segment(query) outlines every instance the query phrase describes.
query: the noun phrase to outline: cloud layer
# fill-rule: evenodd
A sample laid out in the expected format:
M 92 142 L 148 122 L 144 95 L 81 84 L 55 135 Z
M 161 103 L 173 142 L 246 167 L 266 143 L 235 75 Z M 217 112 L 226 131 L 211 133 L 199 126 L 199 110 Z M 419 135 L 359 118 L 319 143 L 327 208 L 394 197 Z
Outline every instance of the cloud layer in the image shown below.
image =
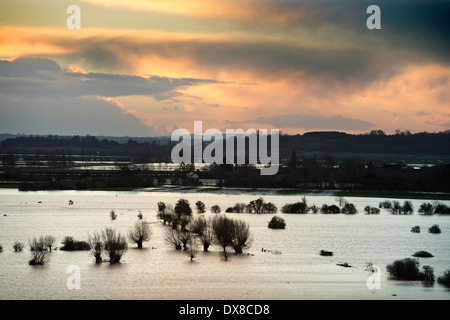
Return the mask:
M 143 132 L 166 131 L 173 127 L 190 127 L 194 120 L 202 120 L 211 127 L 224 128 L 234 124 L 242 126 L 266 125 L 294 133 L 311 129 L 338 130 L 359 132 L 374 128 L 392 131 L 399 129 L 438 131 L 448 129 L 450 75 L 449 2 L 438 0 L 429 1 L 415 0 L 377 1 L 382 13 L 382 30 L 371 31 L 366 28 L 366 8 L 373 2 L 364 0 L 331 1 L 265 0 L 220 1 L 216 0 L 124 1 L 85 0 L 79 2 L 82 12 L 82 29 L 70 31 L 65 26 L 65 7 L 70 1 L 43 0 L 20 11 L 13 0 L 5 0 L 0 19 L 0 58 L 0 94 L 6 97 L 0 104 L 0 116 L 18 119 L 24 115 L 16 112 L 29 105 L 24 99 L 34 99 L 36 113 L 46 108 L 37 104 L 45 101 L 56 108 L 60 100 L 68 101 L 66 105 L 86 104 L 98 108 L 107 106 L 125 118 L 122 133 L 135 120 L 134 126 Z M 41 12 L 35 19 L 24 19 L 33 12 Z

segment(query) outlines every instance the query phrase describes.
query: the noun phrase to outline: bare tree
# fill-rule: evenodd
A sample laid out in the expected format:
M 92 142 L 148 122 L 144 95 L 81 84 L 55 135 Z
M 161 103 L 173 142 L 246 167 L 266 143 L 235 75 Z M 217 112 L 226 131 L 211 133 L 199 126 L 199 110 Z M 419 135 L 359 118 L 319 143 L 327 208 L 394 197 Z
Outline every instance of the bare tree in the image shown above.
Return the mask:
M 98 233 L 94 233 L 92 237 L 90 235 L 89 238 L 90 252 L 95 258 L 95 260 L 97 264 L 102 262 L 102 254 L 104 247 L 101 237 L 102 236 Z
M 191 263 L 196 255 L 197 255 L 198 251 L 198 243 L 196 238 L 195 237 L 191 237 L 188 239 L 187 246 L 187 253 L 189 254 L 191 261 Z
M 183 245 L 183 249 L 185 252 L 188 248 L 188 243 L 191 239 L 193 236 L 190 231 L 182 230 L 180 232 L 179 230 L 178 236 L 180 240 L 180 241 Z
M 30 259 L 29 261 L 29 265 L 42 265 L 47 263 L 49 259 L 49 254 L 48 247 L 45 242 L 44 237 L 41 236 L 39 239 L 35 238 L 33 238 L 30 242 L 30 248 L 32 255 L 31 261 Z
M 121 258 L 123 254 L 127 251 L 128 247 L 125 237 L 115 230 L 110 228 L 106 228 L 102 233 L 102 237 L 104 249 L 108 254 L 110 259 L 109 261 L 111 264 L 115 263 L 119 263 Z
M 178 228 L 166 227 L 165 230 L 165 238 L 166 242 L 172 246 L 174 246 L 175 250 L 181 250 L 182 248 L 182 242 L 181 242 L 179 234 L 181 231 L 178 230 Z
M 54 247 L 56 240 L 54 236 L 48 235 L 44 237 L 44 242 L 50 252 L 51 252 Z
M 232 241 L 231 245 L 235 251 L 236 255 L 242 253 L 244 249 L 250 246 L 251 242 L 251 235 L 248 223 L 245 222 L 241 220 L 235 220 L 237 221 L 233 221 L 233 232 Z
M 200 240 L 203 245 L 203 248 L 204 252 L 207 252 L 210 246 L 214 239 L 214 232 L 212 228 L 212 226 L 210 222 L 208 222 L 205 228 L 200 236 Z
M 227 247 L 232 245 L 233 235 L 234 230 L 233 220 L 225 216 L 215 216 L 212 222 L 212 226 L 217 244 L 223 248 L 223 254 L 226 261 L 228 256 L 226 249 Z
M 204 216 L 201 216 L 191 219 L 188 229 L 195 234 L 201 236 L 207 224 L 206 220 Z
M 151 237 L 152 233 L 152 232 L 148 224 L 142 221 L 137 221 L 133 228 L 129 231 L 128 235 L 129 239 L 137 244 L 138 248 L 138 249 L 142 249 L 144 240 L 145 241 L 149 241 Z

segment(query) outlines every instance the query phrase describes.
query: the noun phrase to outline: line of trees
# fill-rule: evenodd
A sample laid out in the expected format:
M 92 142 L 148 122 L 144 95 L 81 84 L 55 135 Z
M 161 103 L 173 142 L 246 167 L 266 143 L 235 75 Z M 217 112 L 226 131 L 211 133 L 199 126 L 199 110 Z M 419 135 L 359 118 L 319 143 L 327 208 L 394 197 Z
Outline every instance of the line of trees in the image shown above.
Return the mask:
M 203 244 L 203 251 L 207 251 L 212 244 L 216 244 L 223 248 L 222 254 L 226 260 L 228 257 L 228 248 L 232 248 L 236 254 L 242 253 L 244 249 L 249 247 L 251 242 L 251 233 L 248 224 L 243 221 L 230 218 L 224 215 L 216 215 L 212 218 L 207 219 L 201 215 L 193 218 L 191 207 L 188 200 L 184 199 L 179 199 L 173 209 L 171 205 L 167 205 L 163 202 L 158 202 L 158 212 L 157 216 L 161 219 L 166 227 L 165 232 L 165 241 L 176 250 L 183 250 L 189 253 L 192 261 L 197 252 L 199 244 Z M 198 213 L 204 213 L 205 206 L 203 202 L 197 200 L 196 205 Z M 210 211 L 217 214 L 219 210 L 214 210 L 214 205 Z

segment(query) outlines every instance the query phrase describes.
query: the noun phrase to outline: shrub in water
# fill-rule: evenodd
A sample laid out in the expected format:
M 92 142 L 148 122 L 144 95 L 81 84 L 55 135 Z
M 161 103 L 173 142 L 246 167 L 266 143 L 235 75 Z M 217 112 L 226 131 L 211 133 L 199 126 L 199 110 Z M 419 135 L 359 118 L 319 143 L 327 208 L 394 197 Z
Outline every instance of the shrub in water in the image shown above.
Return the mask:
M 73 237 L 67 236 L 62 240 L 63 247 L 60 248 L 60 250 L 67 251 L 90 250 L 90 246 L 88 242 L 74 240 Z
M 349 203 L 345 203 L 344 207 L 342 209 L 342 213 L 347 214 L 356 214 L 357 212 L 357 210 L 355 206 L 353 205 L 355 204 Z
M 441 231 L 439 227 L 440 226 L 436 224 L 434 225 L 433 226 L 429 228 L 429 232 L 431 233 L 435 233 L 436 234 L 441 233 Z
M 268 228 L 277 229 L 285 229 L 286 224 L 284 219 L 280 217 L 276 216 L 273 216 L 271 220 L 268 225 Z
M 32 265 L 43 265 L 47 263 L 49 259 L 49 254 L 48 247 L 43 237 L 38 238 L 40 239 L 34 238 L 30 241 L 30 249 L 32 254 L 32 258 L 29 260 L 29 264 Z
M 413 254 L 414 257 L 418 257 L 425 258 L 432 257 L 434 256 L 430 253 L 426 251 L 419 251 Z
M 332 205 L 328 206 L 327 204 L 323 204 L 321 208 L 321 213 L 326 214 L 339 214 L 340 212 L 340 208 L 337 206 L 336 205 Z
M 136 222 L 133 228 L 129 230 L 128 235 L 129 239 L 137 244 L 138 248 L 138 249 L 142 249 L 143 245 L 143 242 L 148 241 L 150 240 L 152 233 L 152 232 L 148 224 L 142 221 L 137 221 L 139 222 Z
M 367 206 L 364 209 L 365 213 L 368 214 L 378 214 L 380 213 L 380 209 L 375 207 Z
M 23 249 L 25 244 L 20 242 L 16 241 L 13 245 L 14 252 L 21 252 Z
M 423 266 L 421 272 L 419 269 L 419 261 L 416 259 L 410 258 L 406 258 L 401 260 L 397 260 L 392 263 L 387 265 L 386 270 L 389 273 L 391 278 L 398 280 L 415 280 L 434 281 L 434 270 L 429 266 Z
M 445 271 L 444 271 L 443 275 L 439 277 L 438 278 L 437 280 L 439 284 L 444 285 L 448 287 L 450 287 L 450 269 Z
M 123 236 L 117 231 L 110 228 L 106 228 L 101 235 L 103 242 L 104 250 L 108 253 L 110 260 L 108 261 L 112 264 L 115 263 L 119 263 L 123 254 L 127 251 L 128 247 L 127 243 L 124 236 Z
M 420 233 L 420 226 L 415 226 L 411 228 L 411 232 L 416 233 Z
M 321 256 L 332 256 L 333 254 L 333 252 L 324 250 L 321 250 L 320 253 Z
M 284 213 L 298 213 L 303 214 L 307 213 L 309 209 L 307 205 L 303 202 L 298 202 L 290 204 L 286 204 L 282 207 L 281 211 Z

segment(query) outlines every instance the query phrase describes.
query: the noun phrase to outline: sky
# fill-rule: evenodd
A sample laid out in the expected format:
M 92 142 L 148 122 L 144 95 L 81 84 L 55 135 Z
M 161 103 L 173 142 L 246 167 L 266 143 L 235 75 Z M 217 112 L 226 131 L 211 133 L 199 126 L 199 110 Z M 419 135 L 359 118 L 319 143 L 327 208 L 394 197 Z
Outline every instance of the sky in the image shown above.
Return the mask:
M 365 133 L 378 128 L 390 134 L 398 130 L 438 132 L 450 129 L 450 1 L 434 0 L 201 0 L 127 0 L 0 0 L 0 133 L 127 136 L 155 136 L 170 135 L 175 128 L 185 128 L 193 132 L 193 121 L 203 121 L 203 129 L 278 129 L 287 134 L 300 134 L 311 131 L 341 131 L 351 133 Z M 366 22 L 371 15 L 365 12 L 371 4 L 379 5 L 381 12 L 381 29 L 368 30 Z M 65 12 L 70 5 L 80 6 L 81 29 L 68 29 L 66 22 L 71 15 Z

